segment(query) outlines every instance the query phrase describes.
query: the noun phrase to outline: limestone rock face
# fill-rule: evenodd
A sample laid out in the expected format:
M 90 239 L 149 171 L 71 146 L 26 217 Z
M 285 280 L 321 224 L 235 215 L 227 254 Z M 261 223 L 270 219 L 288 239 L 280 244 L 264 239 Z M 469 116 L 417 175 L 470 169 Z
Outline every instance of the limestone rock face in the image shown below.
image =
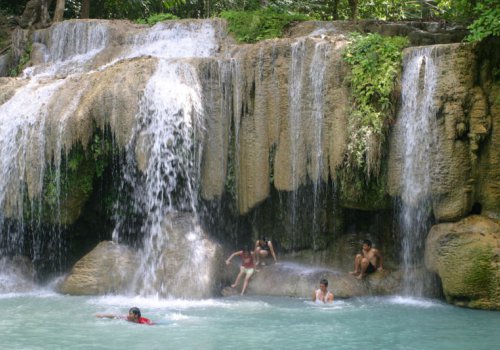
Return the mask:
M 205 68 L 201 75 L 207 87 L 212 105 L 206 105 L 205 109 L 208 113 L 202 169 L 202 192 L 205 199 L 220 197 L 227 177 L 231 178 L 240 213 L 246 213 L 269 196 L 271 184 L 280 191 L 294 191 L 309 181 L 326 180 L 342 162 L 345 146 L 348 104 L 348 88 L 343 77 L 347 72 L 347 67 L 341 60 L 341 49 L 347 42 L 344 36 L 339 34 L 307 37 L 296 40 L 285 39 L 269 40 L 253 45 L 240 46 L 233 50 L 234 61 L 219 64 L 219 70 Z
M 438 274 L 441 279 L 444 293 L 448 302 L 456 305 L 475 308 L 500 310 L 500 225 L 498 221 L 481 216 L 470 216 L 456 223 L 444 223 L 433 226 L 426 240 L 425 264 L 428 269 Z
M 498 181 L 499 171 L 495 152 L 490 151 L 492 145 L 498 143 L 498 131 L 491 124 L 497 125 L 500 115 L 495 108 L 489 109 L 488 95 L 495 88 L 477 83 L 478 69 L 477 71 L 478 60 L 476 48 L 468 44 L 452 44 L 448 45 L 437 45 L 431 49 L 437 66 L 436 87 L 432 98 L 436 113 L 435 118 L 434 143 L 429 145 L 430 179 L 429 193 L 431 197 L 433 213 L 437 221 L 453 221 L 465 216 L 469 213 L 475 201 L 485 202 L 492 212 L 494 199 L 498 199 L 500 195 L 494 181 L 482 177 L 483 181 L 477 186 L 478 157 L 483 169 Z M 400 196 L 403 160 L 404 155 L 399 145 L 402 139 L 400 120 L 398 120 L 392 133 L 389 154 L 388 191 L 391 196 Z M 493 144 L 485 144 L 485 140 L 490 133 Z
M 126 293 L 129 289 L 137 269 L 139 262 L 139 257 L 130 249 L 125 246 L 109 241 L 103 241 L 96 246 L 93 250 L 77 262 L 69 274 L 62 283 L 58 287 L 59 292 L 72 295 L 100 295 L 110 293 Z

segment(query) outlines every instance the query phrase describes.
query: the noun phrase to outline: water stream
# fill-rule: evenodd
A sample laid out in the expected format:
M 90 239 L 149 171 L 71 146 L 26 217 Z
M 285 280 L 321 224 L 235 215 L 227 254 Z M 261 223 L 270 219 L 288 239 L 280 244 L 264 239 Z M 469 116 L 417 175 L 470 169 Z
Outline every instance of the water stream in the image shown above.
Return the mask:
M 402 241 L 402 266 L 404 270 L 404 293 L 410 295 L 422 295 L 424 285 L 422 276 L 418 276 L 415 269 L 421 266 L 425 236 L 430 228 L 430 198 L 431 184 L 432 148 L 436 147 L 435 104 L 433 100 L 436 83 L 436 65 L 434 60 L 432 47 L 424 47 L 410 50 L 405 56 L 402 83 L 402 104 L 399 114 L 399 122 L 402 126 L 402 133 L 401 142 L 404 156 L 403 160 L 401 181 L 402 185 L 401 204 L 399 211 L 399 217 Z

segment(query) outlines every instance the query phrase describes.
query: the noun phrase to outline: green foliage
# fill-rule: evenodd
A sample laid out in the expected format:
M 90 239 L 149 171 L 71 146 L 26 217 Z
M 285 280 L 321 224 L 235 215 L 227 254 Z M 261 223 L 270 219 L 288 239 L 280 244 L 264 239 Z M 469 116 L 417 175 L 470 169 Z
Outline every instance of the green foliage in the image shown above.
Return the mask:
M 93 189 L 94 180 L 102 177 L 111 157 L 113 150 L 111 140 L 102 137 L 102 133 L 96 132 L 86 150 L 79 144 L 74 145 L 69 153 L 62 155 L 61 167 L 57 167 L 53 164 L 48 165 L 44 173 L 43 186 L 43 195 L 41 200 L 42 210 L 44 214 L 44 220 L 48 222 L 52 222 L 56 220 L 53 213 L 60 213 L 60 217 L 61 223 L 71 223 L 79 213 L 83 205 L 92 193 Z
M 24 52 L 19 61 L 16 67 L 12 68 L 9 72 L 9 76 L 15 77 L 19 75 L 24 69 L 29 61 L 31 57 L 32 47 L 32 43 L 30 40 L 24 49 Z
M 354 32 L 350 37 L 351 42 L 343 53 L 343 58 L 351 66 L 351 72 L 347 78 L 350 84 L 352 93 L 352 107 L 349 118 L 347 164 L 351 169 L 363 169 L 368 178 L 371 172 L 377 172 L 380 164 L 373 164 L 367 159 L 369 150 L 380 149 L 380 143 L 384 142 L 384 135 L 393 113 L 392 109 L 391 94 L 393 90 L 395 81 L 401 69 L 402 49 L 409 45 L 408 39 L 403 37 L 384 37 L 378 34 L 370 34 L 363 36 Z M 381 157 L 376 157 L 377 162 Z
M 279 13 L 272 9 L 268 8 L 254 11 L 226 11 L 221 13 L 221 17 L 225 18 L 229 24 L 229 31 L 233 33 L 239 42 L 251 43 L 267 39 L 281 37 L 285 28 L 295 21 L 304 21 L 310 19 L 306 15 Z
M 145 19 L 138 19 L 136 22 L 140 24 L 146 24 L 153 25 L 159 22 L 162 22 L 168 20 L 174 20 L 179 19 L 178 17 L 170 13 L 158 13 L 152 15 Z
M 472 32 L 465 38 L 470 42 L 475 42 L 480 41 L 490 36 L 500 36 L 500 0 L 486 0 L 477 4 L 474 10 L 476 17 L 475 21 L 467 28 Z
M 390 199 L 387 194 L 386 181 L 386 169 L 382 170 L 383 175 L 378 178 L 372 177 L 367 180 L 364 175 L 357 172 L 349 171 L 351 170 L 345 167 L 338 170 L 336 176 L 338 187 L 339 198 L 342 205 L 353 208 L 357 208 L 363 210 L 379 210 L 387 208 L 390 203 Z
M 164 8 L 168 10 L 169 9 L 182 5 L 186 3 L 186 0 L 163 0 L 163 4 Z
M 0 0 L 0 12 L 2 12 L 5 14 L 17 15 L 21 15 L 25 7 L 28 0 Z

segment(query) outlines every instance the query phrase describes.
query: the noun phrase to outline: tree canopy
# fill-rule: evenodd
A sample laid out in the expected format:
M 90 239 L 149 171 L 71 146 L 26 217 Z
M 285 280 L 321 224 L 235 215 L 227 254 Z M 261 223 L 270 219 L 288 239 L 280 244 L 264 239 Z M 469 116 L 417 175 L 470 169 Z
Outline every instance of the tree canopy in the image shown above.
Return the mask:
M 30 0 L 48 3 L 49 11 L 53 15 L 56 11 L 56 5 L 64 4 L 64 18 L 89 18 L 146 20 L 149 16 L 165 13 L 169 13 L 179 18 L 204 18 L 218 16 L 225 11 L 255 11 L 265 7 L 269 7 L 280 13 L 306 15 L 311 18 L 322 20 L 372 19 L 385 20 L 425 20 L 430 19 L 456 22 L 468 25 L 471 32 L 469 40 L 476 41 L 491 36 L 498 36 L 500 32 L 500 0 Z M 29 0 L 0 0 L 0 13 L 20 15 L 27 4 Z

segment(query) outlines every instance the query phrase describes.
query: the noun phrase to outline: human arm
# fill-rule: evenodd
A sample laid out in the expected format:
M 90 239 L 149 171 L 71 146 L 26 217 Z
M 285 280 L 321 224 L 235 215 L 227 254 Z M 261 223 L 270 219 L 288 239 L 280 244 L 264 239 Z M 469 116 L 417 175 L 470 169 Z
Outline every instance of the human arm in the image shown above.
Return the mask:
M 377 269 L 379 270 L 383 270 L 383 259 L 381 254 L 379 250 L 377 250 L 376 253 L 378 260 L 378 264 Z
M 109 318 L 113 319 L 118 318 L 122 318 L 121 316 L 112 314 L 96 314 L 95 317 L 100 318 Z
M 334 295 L 333 292 L 329 292 L 327 296 L 327 303 L 333 303 L 334 299 Z
M 316 291 L 313 291 L 312 296 L 312 301 L 315 302 L 316 300 Z
M 229 258 L 225 261 L 227 266 L 228 265 L 229 265 L 233 257 L 237 255 L 241 255 L 242 253 L 242 251 L 239 251 L 232 253 Z
M 268 245 L 270 249 L 271 254 L 273 257 L 275 263 L 277 263 L 277 259 L 274 249 L 273 245 L 271 241 L 268 241 Z

